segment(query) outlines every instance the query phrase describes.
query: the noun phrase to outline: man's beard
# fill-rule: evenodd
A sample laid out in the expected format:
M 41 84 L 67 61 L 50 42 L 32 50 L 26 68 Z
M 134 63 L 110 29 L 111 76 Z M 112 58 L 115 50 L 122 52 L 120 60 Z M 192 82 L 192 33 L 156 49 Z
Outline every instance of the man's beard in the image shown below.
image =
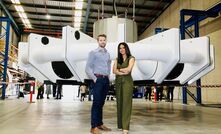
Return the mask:
M 101 44 L 100 46 L 104 48 L 106 45 L 107 44 Z

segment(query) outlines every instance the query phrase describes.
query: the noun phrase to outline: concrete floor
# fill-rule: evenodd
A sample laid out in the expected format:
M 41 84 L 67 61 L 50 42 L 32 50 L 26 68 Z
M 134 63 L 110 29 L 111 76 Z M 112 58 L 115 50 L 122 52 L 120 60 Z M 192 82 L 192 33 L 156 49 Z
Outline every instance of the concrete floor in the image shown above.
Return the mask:
M 86 101 L 81 103 L 77 100 L 56 100 L 52 99 L 48 100 L 39 100 L 31 104 L 27 103 L 27 99 L 8 99 L 4 101 L 0 101 L 0 134 L 89 134 L 90 124 L 90 112 L 91 102 Z M 221 134 L 221 109 L 203 107 L 192 105 L 183 105 L 179 102 L 169 103 L 164 102 L 154 103 L 139 99 L 133 101 L 133 109 L 130 134 L 200 134 Z M 121 131 L 116 130 L 116 104 L 112 100 L 105 103 L 104 112 L 104 120 L 105 124 L 114 130 L 111 132 L 103 132 L 109 134 L 121 134 Z

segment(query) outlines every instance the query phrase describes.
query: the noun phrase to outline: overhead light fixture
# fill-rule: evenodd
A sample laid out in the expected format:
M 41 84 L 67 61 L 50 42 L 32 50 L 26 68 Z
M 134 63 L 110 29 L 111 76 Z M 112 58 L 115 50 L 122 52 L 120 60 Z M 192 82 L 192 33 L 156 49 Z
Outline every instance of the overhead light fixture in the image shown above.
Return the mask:
M 19 18 L 23 18 L 22 14 L 20 13 L 17 14 L 21 17 Z
M 22 22 L 26 25 L 30 24 L 30 21 L 27 19 L 22 19 Z
M 30 21 L 27 19 L 25 19 L 26 24 L 30 24 Z
M 26 25 L 26 23 L 24 19 L 21 19 L 24 25 Z
M 32 28 L 32 25 L 30 24 L 27 25 L 28 28 Z
M 18 13 L 18 14 L 20 17 L 22 21 L 25 26 L 25 27 L 30 28 L 32 28 L 31 24 L 24 10 L 24 8 L 20 5 L 20 3 L 21 5 L 20 0 L 11 0 L 12 3 L 17 5 L 14 5 L 15 8 Z
M 74 22 L 81 22 L 81 17 L 74 17 Z
M 82 15 L 82 11 L 80 10 L 75 10 L 74 14 L 76 18 L 77 17 L 81 17 Z
M 25 27 L 27 28 L 31 28 L 33 27 L 29 24 L 25 24 Z
M 26 18 L 28 18 L 26 14 L 27 13 L 25 13 L 21 12 L 23 13 L 18 13 L 21 19 L 22 18 L 28 19 Z
M 48 13 L 46 16 L 47 19 L 50 19 L 51 17 Z
M 22 21 L 25 26 L 26 27 L 31 28 L 31 24 L 26 14 L 27 13 L 22 12 L 20 12 L 18 13 Z
M 76 22 L 74 24 L 74 28 L 80 28 L 81 24 L 82 23 Z
M 27 13 L 21 13 L 23 17 L 23 18 L 28 19 L 27 15 L 25 14 Z
M 81 9 L 79 10 L 83 9 L 83 1 L 81 0 L 77 0 L 79 1 L 75 1 L 75 9 Z
M 14 5 L 15 8 L 17 12 L 24 12 L 24 10 L 22 6 L 20 5 Z
M 20 4 L 20 0 L 12 0 L 10 1 L 14 4 Z

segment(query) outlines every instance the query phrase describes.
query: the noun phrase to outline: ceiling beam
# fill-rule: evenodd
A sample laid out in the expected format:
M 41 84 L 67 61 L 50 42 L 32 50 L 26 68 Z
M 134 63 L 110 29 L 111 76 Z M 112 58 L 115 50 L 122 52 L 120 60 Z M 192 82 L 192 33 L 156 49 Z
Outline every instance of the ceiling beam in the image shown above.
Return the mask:
M 74 21 L 70 20 L 59 20 L 55 19 L 57 20 L 53 19 L 50 19 L 50 22 L 54 22 L 65 23 L 71 23 Z M 45 18 L 46 19 L 36 18 L 31 17 L 33 18 L 29 17 L 27 18 L 31 21 L 47 21 L 48 23 L 49 20 Z M 20 20 L 20 17 L 14 17 L 16 21 Z M 89 24 L 95 24 L 92 22 L 86 22 Z M 81 21 L 81 23 L 86 23 L 83 21 Z
M 44 5 L 40 5 L 39 7 L 39 5 L 27 4 L 23 4 L 21 5 L 25 8 L 30 7 L 36 8 L 40 10 L 44 11 L 45 9 Z M 142 13 L 136 13 L 136 16 L 143 17 L 147 16 L 151 17 L 155 17 L 155 15 L 154 14 Z M 112 16 L 113 14 L 112 8 L 111 10 L 105 10 L 104 13 L 109 16 Z M 47 8 L 48 10 L 51 9 L 58 9 L 58 7 L 56 6 L 48 6 L 47 4 Z M 98 12 L 97 9 L 90 9 L 90 13 L 96 13 Z M 64 10 L 68 11 L 73 10 L 72 8 L 62 9 L 63 7 L 61 9 L 61 6 L 59 10 Z M 34 11 L 24 11 L 28 13 L 32 13 L 36 14 L 36 12 Z M 125 11 L 118 11 L 118 14 L 125 14 Z M 128 12 L 127 14 L 128 16 L 132 16 L 133 14 L 132 12 Z M 12 12 L 18 12 L 14 10 L 12 10 L 14 9 L 9 9 L 11 13 Z M 59 13 L 49 13 L 50 15 L 53 14 L 61 14 Z M 87 9 L 86 8 L 84 9 L 81 10 L 86 12 Z M 9 5 L 10 7 L 11 2 Z M 72 16 L 71 13 L 70 16 Z M 63 13 L 62 16 L 64 15 Z M 39 12 L 38 13 L 39 15 Z
M 161 7 L 155 8 L 155 6 L 145 5 L 141 5 L 136 3 L 135 6 L 136 8 L 146 10 L 154 10 L 152 9 L 158 10 L 162 10 L 162 8 Z M 116 1 L 116 7 L 118 8 L 131 8 L 132 10 L 133 6 L 132 4 L 128 7 L 128 3 L 120 3 Z M 109 1 L 104 1 L 104 6 L 111 6 L 112 7 L 113 6 L 113 2 Z M 101 7 L 101 2 L 99 1 L 92 1 L 92 5 L 100 5 Z M 153 0 L 153 1 L 158 3 L 160 1 Z
M 150 23 L 151 22 L 150 19 L 147 18 L 142 20 L 140 18 L 139 20 L 135 18 L 135 21 L 138 23 Z M 44 13 L 38 13 L 37 15 L 33 12 L 27 12 L 25 13 L 29 16 L 32 15 L 41 16 L 45 16 L 48 14 Z M 89 16 L 89 20 L 94 19 L 94 21 L 92 22 L 93 21 L 89 21 L 88 20 L 89 24 L 94 22 L 95 21 L 97 21 L 97 17 L 91 16 Z M 50 14 L 51 18 L 56 17 L 61 17 L 59 14 Z M 70 18 L 74 16 L 70 15 L 62 15 L 62 17 L 63 17 Z M 59 22 L 66 22 L 67 21 L 68 23 L 68 20 L 64 20 L 60 19 Z M 21 17 L 16 16 L 12 16 L 17 19 Z M 30 19 L 35 19 L 37 18 L 31 17 L 27 17 Z M 50 19 L 50 21 L 53 21 L 53 19 Z M 38 20 L 41 20 L 41 19 L 38 18 Z M 71 19 L 70 22 L 73 22 Z M 83 16 L 81 17 L 86 17 L 84 16 Z M 46 20 L 48 21 L 47 18 Z M 14 13 L 16 13 L 15 11 Z M 43 21 L 43 18 L 42 20 Z
M 38 23 L 32 23 L 32 27 L 34 28 L 35 27 L 49 27 L 47 28 L 54 29 L 60 29 L 65 26 L 67 25 L 62 26 L 60 25 L 55 25 L 51 24 L 50 26 L 50 28 L 48 24 Z M 93 29 L 93 25 L 90 25 L 86 28 L 89 29 Z M 25 25 L 21 22 L 18 22 L 18 25 L 23 26 Z
M 164 8 L 162 7 L 157 7 L 157 8 L 154 6 L 146 5 L 142 5 L 136 4 L 135 7 L 139 9 L 146 10 L 161 10 Z M 68 10 L 72 10 L 75 8 L 73 7 L 67 7 L 56 5 L 46 5 L 47 8 L 57 9 L 60 8 L 58 9 Z M 34 3 L 26 3 L 22 1 L 21 0 L 21 5 L 24 6 L 33 7 L 37 7 L 42 8 L 40 7 L 45 7 L 45 5 L 43 4 L 35 3 L 35 5 L 32 4 Z M 127 3 L 116 3 L 118 9 L 119 8 L 127 8 L 131 9 L 133 8 L 132 3 L 129 8 Z M 107 9 L 108 8 L 112 9 L 113 5 L 113 2 L 108 1 L 104 1 L 104 5 Z M 99 1 L 91 0 L 92 2 L 91 1 L 91 6 L 100 6 L 101 8 L 101 2 Z M 6 4 L 13 4 L 9 1 L 5 1 Z M 67 2 L 67 6 L 70 3 L 74 3 L 73 0 L 69 2 Z M 84 5 L 86 5 L 89 3 L 85 2 L 84 1 Z M 155 0 L 156 4 L 160 1 L 158 1 Z M 164 4 L 167 4 L 167 2 L 165 3 L 164 1 Z M 57 1 L 57 2 L 61 2 L 61 1 Z M 66 2 L 64 1 L 62 1 L 62 2 Z M 84 9 L 85 11 L 87 10 L 85 9 Z
M 70 20 L 65 20 L 61 19 L 61 20 L 54 19 L 50 19 L 50 22 L 54 22 L 65 23 L 71 23 L 74 21 Z M 27 18 L 31 21 L 47 21 L 48 23 L 48 19 L 44 18 L 46 19 L 39 18 L 29 17 Z M 135 21 L 139 24 L 137 25 L 142 24 L 146 24 L 151 22 L 149 21 L 141 20 L 137 20 Z M 88 25 L 93 25 L 95 21 L 97 21 L 95 18 L 97 17 L 94 18 L 90 18 L 90 21 L 87 22 Z M 20 17 L 16 16 L 12 17 L 15 18 L 16 21 L 19 21 L 20 19 Z M 81 21 L 81 23 L 86 23 L 83 21 Z

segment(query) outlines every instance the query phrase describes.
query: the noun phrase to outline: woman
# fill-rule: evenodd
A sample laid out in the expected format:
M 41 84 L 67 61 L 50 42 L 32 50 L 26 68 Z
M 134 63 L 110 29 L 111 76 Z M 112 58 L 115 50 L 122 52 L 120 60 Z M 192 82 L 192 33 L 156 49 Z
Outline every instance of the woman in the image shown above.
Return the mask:
M 51 94 L 51 85 L 47 84 L 46 87 L 47 100 L 48 99 L 50 99 L 49 95 Z
M 133 80 L 131 74 L 132 69 L 134 65 L 135 59 L 131 54 L 128 45 L 125 43 L 123 42 L 118 45 L 118 56 L 114 63 L 113 69 L 113 73 L 116 74 L 116 81 L 115 79 L 116 88 L 117 108 L 117 116 L 118 128 L 119 130 L 123 130 L 123 134 L 127 134 L 128 133 L 131 115 L 132 108 L 132 104 L 133 84 Z
M 43 98 L 44 92 L 44 84 L 41 84 L 38 88 L 37 99 L 43 99 L 44 97 Z

